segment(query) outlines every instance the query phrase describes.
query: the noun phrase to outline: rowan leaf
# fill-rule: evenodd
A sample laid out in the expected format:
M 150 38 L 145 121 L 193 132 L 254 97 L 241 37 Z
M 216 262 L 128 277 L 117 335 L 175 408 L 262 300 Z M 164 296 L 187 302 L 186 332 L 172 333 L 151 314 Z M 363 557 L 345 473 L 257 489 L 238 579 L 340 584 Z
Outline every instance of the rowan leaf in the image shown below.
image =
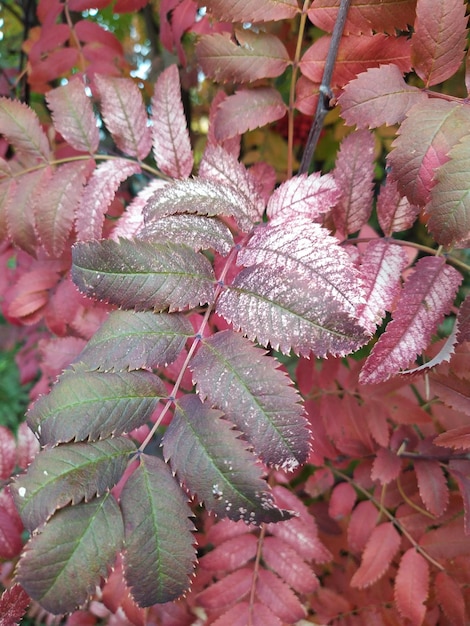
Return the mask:
M 413 35 L 411 39 L 413 69 L 424 82 L 427 88 L 442 82 L 453 76 L 460 66 L 464 57 L 467 35 L 466 4 L 461 0 L 447 0 L 444 4 L 438 0 L 418 0 L 416 10 L 416 17 Z
M 35 112 L 28 106 L 16 100 L 0 97 L 0 132 L 14 148 L 18 153 L 27 155 L 44 162 L 49 162 L 51 155 L 48 139 Z
M 245 567 L 237 570 L 225 576 L 205 589 L 197 595 L 197 605 L 210 610 L 218 610 L 232 605 L 236 603 L 237 608 L 242 604 L 242 613 L 245 603 L 239 603 L 249 592 L 252 585 L 253 572 L 251 567 Z M 234 624 L 231 620 L 230 625 Z M 245 621 L 240 624 L 248 623 Z
M 430 385 L 433 392 L 446 404 L 456 410 L 464 413 L 470 416 L 470 390 L 468 380 L 463 380 L 451 375 L 447 376 L 436 372 L 430 374 Z M 442 441 L 446 434 L 444 433 L 438 436 L 438 441 Z M 451 447 L 457 447 L 455 442 Z M 465 447 L 459 445 L 458 447 Z
M 270 87 L 257 87 L 248 90 L 240 89 L 221 103 L 216 113 L 214 121 L 216 139 L 220 142 L 236 136 L 280 119 L 286 114 L 287 108 L 278 90 Z
M 454 448 L 455 449 L 470 449 L 470 425 L 453 428 L 440 434 L 435 438 L 434 443 L 441 446 Z
M 427 510 L 432 514 L 437 517 L 441 516 L 447 508 L 449 501 L 449 490 L 446 477 L 438 461 L 417 459 L 414 463 L 414 467 L 417 479 L 420 496 Z
M 100 164 L 94 171 L 81 197 L 77 212 L 76 227 L 78 239 L 83 241 L 101 238 L 106 211 L 114 198 L 120 184 L 132 175 L 140 172 L 140 164 L 123 159 L 117 158 Z
M 219 516 L 256 524 L 289 518 L 289 513 L 276 508 L 266 482 L 261 479 L 261 469 L 255 465 L 255 457 L 246 450 L 246 445 L 228 421 L 221 419 L 221 412 L 208 408 L 194 395 L 187 395 L 177 401 L 175 414 L 163 438 L 163 446 L 164 456 L 180 480 L 192 494 L 196 494 L 209 510 L 214 512 Z
M 193 166 L 193 156 L 181 96 L 181 88 L 178 70 L 176 65 L 172 65 L 162 72 L 156 83 L 151 105 L 152 109 L 151 120 L 152 120 L 153 154 L 159 168 L 163 172 L 171 177 L 184 179 L 190 176 Z
M 173 477 L 167 465 L 159 458 L 142 454 L 137 468 L 129 478 L 122 491 L 120 500 L 125 530 L 124 568 L 126 580 L 131 589 L 132 596 L 139 606 L 144 607 L 159 603 L 169 602 L 181 596 L 189 587 L 196 557 L 192 532 L 195 526 L 188 520 L 193 514 L 187 503 L 187 498 Z
M 303 594 L 313 593 L 319 586 L 319 581 L 312 569 L 310 565 L 303 560 L 296 551 L 277 537 L 270 536 L 265 538 L 262 547 L 262 556 L 263 560 L 270 569 L 276 573 L 292 588 L 298 593 Z
M 364 128 L 349 135 L 342 142 L 336 160 L 335 168 L 333 173 L 335 181 L 340 192 L 340 196 L 332 211 L 332 217 L 336 227 L 340 232 L 346 235 L 358 231 L 369 219 L 372 209 L 374 169 L 374 157 L 375 141 L 373 135 Z
M 347 531 L 347 540 L 349 548 L 353 553 L 358 554 L 363 551 L 378 521 L 378 512 L 374 505 L 369 500 L 365 500 L 358 503 L 352 512 Z
M 376 208 L 378 221 L 381 228 L 384 232 L 385 236 L 390 236 L 395 232 L 401 232 L 410 228 L 414 223 L 419 212 L 419 207 L 410 203 L 409 199 L 400 194 L 398 190 L 398 183 L 390 174 L 386 179 L 385 184 L 381 187 L 377 201 Z
M 152 139 L 150 129 L 147 122 L 147 116 L 141 93 L 136 83 L 131 79 L 96 74 L 94 80 L 98 88 L 101 104 L 101 111 L 104 121 L 118 148 L 126 154 L 139 159 L 144 159 L 149 153 L 152 146 Z
M 108 493 L 101 498 L 97 499 L 58 511 L 48 522 L 43 529 L 29 540 L 17 569 L 17 579 L 29 595 L 46 610 L 55 614 L 60 614 L 73 611 L 86 602 L 113 563 L 123 541 L 123 524 L 120 510 L 113 496 Z
M 214 276 L 211 264 L 202 254 L 195 252 L 185 244 L 157 243 L 126 239 L 122 239 L 118 242 L 107 240 L 77 244 L 72 248 L 72 278 L 82 293 L 87 295 L 119 306 L 126 309 L 172 311 L 195 307 L 212 301 L 214 289 Z
M 260 568 L 258 574 L 256 585 L 256 593 L 259 600 L 284 622 L 290 621 L 294 623 L 302 619 L 306 616 L 306 612 L 300 601 L 289 586 L 283 581 L 273 572 L 268 569 Z
M 465 600 L 463 595 L 463 591 L 455 579 L 444 571 L 441 571 L 436 574 L 434 586 L 436 598 L 442 610 L 451 623 L 457 624 L 461 623 L 465 623 L 466 617 Z
M 105 439 L 112 435 L 116 436 L 129 432 L 147 422 L 161 398 L 165 398 L 167 393 L 163 383 L 152 373 L 143 370 L 134 372 L 105 373 L 93 372 L 65 372 L 48 395 L 42 396 L 36 401 L 28 413 L 28 425 L 37 435 L 42 445 L 50 444 L 54 445 L 61 442 Z
M 248 83 L 264 78 L 281 76 L 290 63 L 290 57 L 283 43 L 274 35 L 260 31 L 258 32 L 236 28 L 234 32 L 236 40 L 234 41 L 225 34 L 219 34 L 203 35 L 197 44 L 196 53 L 204 73 L 219 82 L 227 82 Z
M 174 361 L 182 350 L 187 339 L 194 334 L 193 327 L 185 316 L 175 313 L 170 315 L 163 313 L 156 314 L 149 311 L 138 312 L 118 310 L 111 312 L 105 321 L 87 344 L 76 360 L 80 368 L 84 367 L 90 370 L 110 371 L 135 370 L 143 368 L 151 368 L 160 365 L 166 365 Z
M 211 404 L 224 412 L 226 418 L 232 422 L 246 437 L 266 464 L 289 470 L 294 469 L 306 461 L 309 449 L 309 435 L 302 409 L 298 402 L 300 398 L 290 385 L 287 377 L 275 368 L 279 366 L 274 360 L 267 357 L 265 351 L 255 347 L 250 341 L 228 329 L 202 340 L 200 347 L 190 366 L 202 400 L 209 398 Z
M 2 621 L 2 626 L 15 626 L 20 623 L 30 603 L 30 598 L 24 590 L 19 584 L 14 584 L 4 590 L 0 598 L 0 614 Z
M 372 585 L 382 577 L 390 566 L 392 560 L 400 546 L 401 539 L 399 534 L 392 522 L 384 522 L 373 529 L 364 550 L 360 566 L 351 579 L 351 586 L 362 589 Z
M 394 63 L 376 68 L 371 68 L 360 74 L 346 85 L 343 92 L 338 99 L 342 111 L 341 115 L 349 126 L 355 125 L 359 128 L 375 128 L 384 124 L 389 126 L 403 121 L 408 110 L 415 104 L 420 105 L 428 99 L 421 90 L 405 83 L 400 69 Z
M 2 179 L 0 179 L 0 240 L 5 241 L 8 237 L 8 233 L 7 214 L 8 208 L 15 194 L 18 183 L 13 177 Z
M 299 13 L 299 8 L 296 0 L 245 0 L 241 3 L 237 2 L 228 2 L 225 0 L 208 0 L 205 4 L 208 10 L 218 19 L 236 22 L 258 22 L 282 20 L 294 18 Z
M 82 500 L 89 501 L 95 496 L 101 496 L 120 480 L 128 463 L 131 453 L 137 450 L 130 439 L 122 437 L 107 439 L 95 442 L 64 444 L 51 449 L 46 449 L 36 456 L 26 473 L 18 477 L 13 484 L 12 491 L 17 508 L 27 529 L 31 531 L 43 524 L 56 510 L 70 503 L 74 505 Z
M 77 150 L 93 153 L 97 150 L 99 143 L 99 131 L 90 98 L 85 94 L 85 85 L 82 79 L 76 77 L 71 79 L 65 84 L 47 92 L 46 97 L 48 106 L 52 113 L 53 124 L 56 129 L 71 146 Z
M 406 282 L 399 301 L 384 334 L 379 338 L 361 371 L 359 378 L 362 384 L 378 383 L 386 380 L 408 366 L 429 343 L 432 335 L 450 308 L 462 279 L 459 272 L 446 264 L 444 259 L 437 257 L 424 257 L 417 262 L 414 272 Z
M 238 602 L 216 620 L 213 624 L 215 626 L 244 626 L 251 622 L 252 626 L 264 626 L 268 624 L 271 626 L 282 626 L 281 620 L 265 605 L 259 602 L 250 602 L 245 601 Z M 221 584 L 225 579 L 219 581 Z
M 395 578 L 394 597 L 398 611 L 402 618 L 407 620 L 413 626 L 420 626 L 423 622 L 427 609 L 424 603 L 427 599 L 429 594 L 429 565 L 427 560 L 414 548 L 409 548 L 401 558 L 397 574 Z

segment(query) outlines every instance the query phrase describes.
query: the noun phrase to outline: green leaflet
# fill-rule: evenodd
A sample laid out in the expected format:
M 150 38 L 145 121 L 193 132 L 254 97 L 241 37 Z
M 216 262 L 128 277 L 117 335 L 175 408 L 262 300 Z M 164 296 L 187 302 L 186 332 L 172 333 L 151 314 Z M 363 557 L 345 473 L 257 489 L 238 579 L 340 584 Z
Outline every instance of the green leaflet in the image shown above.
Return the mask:
M 60 614 L 73 611 L 84 604 L 102 577 L 106 577 L 108 569 L 114 563 L 116 552 L 121 549 L 124 531 L 121 513 L 116 501 L 112 495 L 108 493 L 101 498 L 58 511 L 47 523 L 41 532 L 33 536 L 27 544 L 17 571 L 17 579 L 31 597 L 40 603 L 43 608 L 54 614 Z
M 189 577 L 193 571 L 196 557 L 192 533 L 193 525 L 188 519 L 192 514 L 185 495 L 173 477 L 167 465 L 159 458 L 141 454 L 140 464 L 128 480 L 121 494 L 121 505 L 125 527 L 125 575 L 135 600 L 141 606 L 149 606 L 156 603 L 164 603 L 175 599 L 186 591 L 190 583 Z

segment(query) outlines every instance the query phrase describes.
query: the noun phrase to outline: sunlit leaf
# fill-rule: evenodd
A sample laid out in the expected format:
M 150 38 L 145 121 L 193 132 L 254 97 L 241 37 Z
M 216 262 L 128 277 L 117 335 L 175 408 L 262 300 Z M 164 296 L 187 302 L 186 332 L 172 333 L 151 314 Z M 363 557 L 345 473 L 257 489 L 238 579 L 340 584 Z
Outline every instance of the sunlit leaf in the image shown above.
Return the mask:
M 390 236 L 393 232 L 400 232 L 408 229 L 413 225 L 419 212 L 419 207 L 410 203 L 410 201 L 399 193 L 397 181 L 392 176 L 387 176 L 385 183 L 381 188 L 377 200 L 376 208 L 379 224 L 386 236 Z
M 265 21 L 289 19 L 295 17 L 299 10 L 296 0 L 255 0 L 245 0 L 241 3 L 237 2 L 228 2 L 225 0 L 206 0 L 205 5 L 210 12 L 219 19 L 237 22 L 250 22 Z

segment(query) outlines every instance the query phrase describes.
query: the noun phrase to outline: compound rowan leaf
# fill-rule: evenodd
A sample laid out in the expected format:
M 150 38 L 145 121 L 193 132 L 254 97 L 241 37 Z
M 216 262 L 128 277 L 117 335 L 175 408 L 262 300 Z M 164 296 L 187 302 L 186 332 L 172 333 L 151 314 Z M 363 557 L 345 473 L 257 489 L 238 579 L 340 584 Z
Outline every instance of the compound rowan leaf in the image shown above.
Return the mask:
M 424 604 L 429 594 L 429 565 L 427 560 L 414 548 L 410 548 L 405 552 L 401 558 L 397 574 L 395 578 L 394 597 L 398 611 L 402 618 L 407 620 L 413 626 L 421 626 L 428 608 Z
M 131 588 L 132 596 L 139 606 L 144 607 L 172 601 L 184 593 L 189 587 L 196 557 L 192 532 L 194 527 L 189 518 L 193 514 L 187 503 L 187 498 L 172 475 L 167 465 L 159 458 L 141 454 L 139 465 L 127 481 L 121 494 L 120 502 L 124 521 L 125 535 L 124 569 L 126 581 Z
M 80 368 L 83 366 L 88 369 L 105 371 L 132 370 L 154 367 L 158 365 L 166 365 L 174 361 L 182 350 L 187 339 L 194 334 L 193 327 L 185 316 L 175 313 L 170 315 L 163 313 L 156 314 L 148 311 L 140 312 L 119 310 L 112 311 L 102 325 L 87 344 L 76 360 Z
M 166 389 L 160 379 L 150 372 L 142 370 L 134 372 L 104 373 L 96 372 L 65 372 L 48 395 L 42 396 L 37 400 L 28 413 L 28 425 L 37 435 L 42 444 L 54 444 L 70 441 L 96 440 L 129 432 L 145 423 L 150 417 L 160 399 L 167 396 Z
M 224 34 L 202 35 L 196 48 L 196 53 L 204 73 L 219 82 L 226 82 L 247 83 L 263 78 L 280 76 L 290 63 L 290 57 L 284 45 L 279 38 L 269 33 L 255 32 L 249 30 L 235 29 L 236 42 Z
M 255 463 L 255 457 L 247 451 L 245 443 L 239 439 L 239 434 L 228 421 L 221 419 L 221 413 L 204 405 L 196 395 L 187 395 L 177 401 L 175 414 L 163 438 L 163 448 L 165 459 L 170 461 L 172 469 L 191 493 L 195 493 L 208 509 L 220 516 L 256 524 L 289 518 L 289 513 L 276 507 L 267 485 L 261 477 L 261 472 Z
M 32 531 L 46 521 L 56 510 L 70 503 L 74 505 L 83 500 L 87 501 L 96 496 L 101 496 L 120 480 L 128 463 L 131 453 L 137 450 L 130 439 L 116 437 L 96 442 L 64 444 L 44 451 L 35 458 L 25 474 L 19 476 L 14 483 L 12 491 L 16 505 L 26 528 Z
M 77 150 L 93 153 L 97 150 L 99 143 L 99 131 L 90 98 L 85 94 L 85 85 L 80 78 L 76 77 L 71 79 L 64 85 L 51 90 L 46 95 L 47 104 L 52 113 L 52 118 L 56 129 L 71 146 Z
M 302 409 L 298 402 L 299 397 L 284 374 L 277 370 L 278 365 L 274 360 L 267 357 L 265 351 L 255 347 L 249 340 L 227 329 L 206 339 L 202 339 L 200 347 L 190 366 L 202 400 L 209 398 L 211 404 L 222 410 L 227 418 L 243 433 L 266 464 L 291 470 L 305 462 L 309 451 L 309 435 Z
M 398 132 L 398 137 L 394 142 L 388 160 L 394 178 L 402 195 L 406 195 L 412 204 L 423 206 L 429 202 L 432 187 L 435 183 L 435 174 L 437 169 L 449 160 L 449 151 L 455 145 L 467 134 L 470 121 L 470 114 L 466 106 L 437 99 L 427 99 L 410 108 Z
M 432 335 L 452 305 L 457 290 L 462 278 L 459 272 L 446 264 L 444 259 L 437 257 L 426 257 L 419 260 L 413 273 L 407 281 L 394 311 L 392 320 L 387 326 L 385 333 L 379 338 L 360 373 L 360 381 L 364 384 L 376 383 L 386 380 L 408 366 L 429 343 Z
M 153 153 L 158 166 L 164 173 L 174 178 L 186 178 L 190 176 L 194 162 L 181 96 L 181 88 L 177 65 L 171 65 L 159 77 L 155 85 L 155 89 L 152 101 L 152 121 Z
M 414 467 L 418 483 L 419 492 L 422 500 L 430 513 L 437 517 L 441 516 L 447 508 L 449 501 L 449 490 L 446 477 L 438 461 L 417 459 L 414 464 Z
M 375 527 L 372 532 L 368 540 L 363 553 L 361 563 L 358 569 L 354 574 L 350 583 L 352 587 L 363 588 L 367 587 L 373 584 L 384 575 L 400 546 L 401 539 L 399 534 L 392 522 L 385 522 Z
M 418 0 L 416 10 L 416 17 L 413 35 L 411 39 L 413 69 L 424 82 L 426 87 L 438 84 L 453 76 L 460 66 L 464 57 L 467 34 L 466 4 L 461 0 L 447 0 L 444 4 L 438 0 Z
M 16 100 L 0 97 L 0 132 L 14 148 L 18 152 L 35 158 L 44 162 L 48 162 L 51 157 L 51 153 L 47 136 L 41 126 L 38 118 L 35 112 L 28 106 Z
M 149 127 L 147 123 L 147 117 L 141 93 L 137 85 L 132 79 L 101 75 L 95 75 L 94 80 L 98 88 L 101 104 L 101 111 L 104 121 L 118 148 L 128 155 L 143 160 L 149 153 L 152 146 L 152 139 Z
M 211 264 L 203 255 L 194 251 L 184 244 L 174 244 L 169 242 L 155 243 L 121 238 L 118 242 L 107 240 L 76 244 L 72 250 L 72 278 L 80 290 L 86 295 L 115 304 L 125 309 L 148 310 L 181 310 L 187 307 L 191 308 L 212 301 L 214 289 L 214 276 Z
M 377 200 L 376 208 L 379 224 L 386 236 L 390 236 L 395 232 L 400 232 L 408 229 L 413 225 L 419 212 L 419 207 L 410 203 L 407 197 L 401 195 L 398 190 L 398 182 L 391 176 L 387 176 L 385 183 L 381 188 Z
M 342 116 L 346 123 L 351 126 L 355 124 L 358 128 L 374 128 L 385 124 L 390 126 L 403 121 L 408 110 L 415 104 L 421 104 L 428 99 L 421 90 L 405 83 L 400 68 L 393 63 L 376 68 L 371 68 L 360 74 L 346 85 L 338 100 L 341 106 Z
M 280 20 L 293 18 L 299 13 L 299 8 L 296 0 L 244 0 L 244 2 L 228 2 L 225 0 L 209 0 L 204 4 L 212 14 L 219 19 L 235 22 L 259 22 Z
M 73 611 L 83 604 L 94 591 L 101 578 L 107 576 L 108 569 L 113 563 L 122 545 L 124 532 L 121 513 L 115 498 L 108 492 L 103 497 L 60 510 L 51 518 L 40 532 L 32 537 L 27 544 L 17 570 L 17 579 L 29 595 L 48 611 L 55 614 L 60 614 Z

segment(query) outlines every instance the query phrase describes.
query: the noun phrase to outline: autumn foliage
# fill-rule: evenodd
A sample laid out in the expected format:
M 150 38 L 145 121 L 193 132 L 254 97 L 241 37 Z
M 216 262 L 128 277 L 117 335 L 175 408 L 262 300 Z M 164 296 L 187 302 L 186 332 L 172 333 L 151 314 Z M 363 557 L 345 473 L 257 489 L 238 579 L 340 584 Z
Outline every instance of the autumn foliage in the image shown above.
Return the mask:
M 205 0 L 160 0 L 158 13 L 144 0 L 40 0 L 22 45 L 23 75 L 6 66 L 0 82 L 0 295 L 2 313 L 19 343 L 16 358 L 23 385 L 31 382 L 30 409 L 15 432 L 0 424 L 0 546 L 1 572 L 0 626 L 17 625 L 26 612 L 47 624 L 63 614 L 66 624 L 162 625 L 281 626 L 293 624 L 459 626 L 470 621 L 470 254 L 470 124 L 466 5 L 460 0 L 352 1 L 338 41 L 340 0 Z M 131 46 L 95 16 L 117 16 L 135 32 L 148 25 L 159 75 L 139 77 Z M 320 124 L 326 117 L 313 165 L 301 159 L 314 140 L 306 137 L 305 120 Z M 17 4 L 8 2 L 13 15 L 21 18 Z

